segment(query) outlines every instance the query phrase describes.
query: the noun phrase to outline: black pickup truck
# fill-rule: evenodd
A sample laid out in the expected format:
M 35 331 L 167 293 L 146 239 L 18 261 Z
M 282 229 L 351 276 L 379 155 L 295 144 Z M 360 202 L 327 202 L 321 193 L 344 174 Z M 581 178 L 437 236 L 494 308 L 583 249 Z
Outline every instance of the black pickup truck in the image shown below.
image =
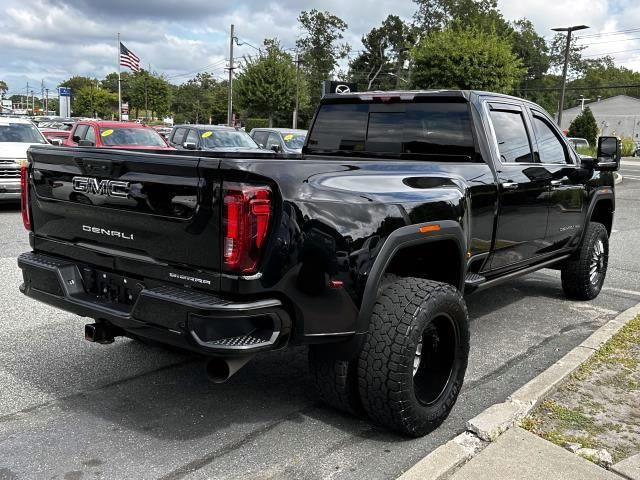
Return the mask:
M 421 436 L 437 427 L 448 415 L 463 384 L 469 349 L 468 315 L 463 295 L 541 268 L 560 268 L 563 289 L 570 298 L 588 300 L 598 295 L 605 277 L 614 209 L 614 171 L 620 167 L 620 144 L 616 137 L 600 137 L 597 158 L 580 158 L 545 111 L 533 103 L 512 97 L 473 90 L 332 94 L 322 99 L 300 158 L 207 152 L 148 153 L 87 148 L 32 147 L 22 171 L 23 217 L 32 249 L 17 259 L 25 280 L 20 291 L 34 299 L 95 320 L 84 329 L 87 340 L 108 344 L 117 336 L 160 342 L 208 355 L 207 374 L 212 381 L 223 382 L 258 352 L 309 344 L 309 369 L 322 399 L 338 409 L 368 414 L 374 421 L 407 435 Z

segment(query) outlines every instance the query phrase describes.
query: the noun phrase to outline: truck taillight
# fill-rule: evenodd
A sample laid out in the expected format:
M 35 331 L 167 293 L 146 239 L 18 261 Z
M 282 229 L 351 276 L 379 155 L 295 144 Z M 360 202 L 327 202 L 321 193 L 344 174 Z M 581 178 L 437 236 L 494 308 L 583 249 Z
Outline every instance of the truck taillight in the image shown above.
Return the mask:
M 271 190 L 268 186 L 260 186 L 238 183 L 224 182 L 223 187 L 224 208 L 223 219 L 223 258 L 225 270 L 237 273 L 254 273 L 265 242 L 272 213 Z
M 29 209 L 29 187 L 28 183 L 29 177 L 28 164 L 26 161 L 21 163 L 20 170 L 20 177 L 21 199 L 21 208 L 22 218 L 25 229 L 31 231 L 32 229 L 30 214 Z

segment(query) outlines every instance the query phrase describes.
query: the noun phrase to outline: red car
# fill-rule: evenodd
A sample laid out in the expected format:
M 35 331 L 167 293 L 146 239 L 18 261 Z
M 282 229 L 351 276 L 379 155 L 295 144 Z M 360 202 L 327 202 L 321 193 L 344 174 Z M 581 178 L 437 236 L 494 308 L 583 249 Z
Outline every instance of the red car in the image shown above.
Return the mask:
M 91 146 L 99 148 L 117 148 L 159 150 L 173 150 L 159 133 L 152 128 L 137 123 L 112 121 L 87 121 L 83 120 L 76 123 L 68 138 L 62 144 L 66 146 Z

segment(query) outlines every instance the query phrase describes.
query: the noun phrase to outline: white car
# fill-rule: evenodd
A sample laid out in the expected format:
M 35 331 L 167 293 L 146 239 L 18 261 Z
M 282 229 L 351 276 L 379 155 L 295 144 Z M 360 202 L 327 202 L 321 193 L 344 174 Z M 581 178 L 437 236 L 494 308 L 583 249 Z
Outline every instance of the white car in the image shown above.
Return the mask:
M 34 123 L 27 119 L 8 117 L 0 117 L 0 201 L 15 200 L 20 200 L 20 164 L 27 159 L 27 150 L 31 145 L 44 144 L 49 143 L 38 129 Z

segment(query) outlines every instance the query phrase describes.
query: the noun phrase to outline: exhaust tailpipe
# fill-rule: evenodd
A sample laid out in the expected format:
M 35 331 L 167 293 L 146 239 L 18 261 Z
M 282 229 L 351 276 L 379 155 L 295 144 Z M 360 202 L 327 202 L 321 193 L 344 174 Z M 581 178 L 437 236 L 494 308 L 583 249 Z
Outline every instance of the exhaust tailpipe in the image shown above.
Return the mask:
M 205 366 L 205 369 L 208 380 L 214 383 L 223 383 L 225 382 L 252 359 L 253 355 L 248 356 L 225 358 L 219 358 L 215 357 L 208 360 Z

